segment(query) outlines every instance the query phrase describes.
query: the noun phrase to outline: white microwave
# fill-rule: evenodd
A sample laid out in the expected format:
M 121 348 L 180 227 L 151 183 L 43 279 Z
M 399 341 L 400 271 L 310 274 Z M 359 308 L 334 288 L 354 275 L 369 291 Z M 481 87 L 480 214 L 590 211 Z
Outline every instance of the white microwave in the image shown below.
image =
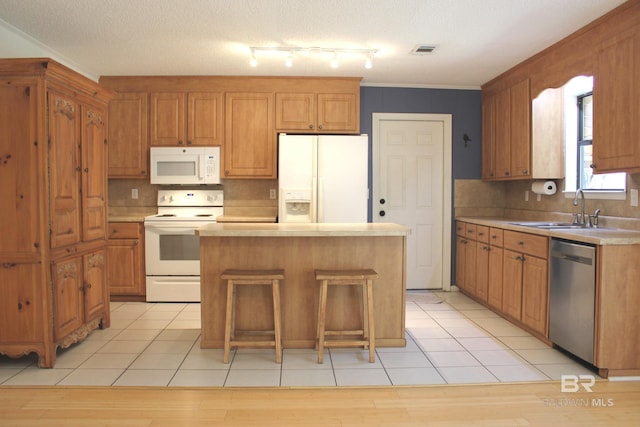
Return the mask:
M 151 184 L 220 184 L 220 147 L 150 147 L 150 180 Z

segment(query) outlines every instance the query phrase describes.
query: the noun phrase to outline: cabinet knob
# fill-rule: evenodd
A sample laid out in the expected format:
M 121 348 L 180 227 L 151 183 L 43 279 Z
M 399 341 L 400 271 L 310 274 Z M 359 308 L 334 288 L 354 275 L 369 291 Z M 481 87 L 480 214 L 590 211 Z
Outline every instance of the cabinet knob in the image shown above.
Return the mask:
M 188 140 L 187 143 L 187 145 L 192 145 L 192 141 L 190 140 Z
M 323 129 L 323 125 L 321 124 L 317 127 L 321 130 Z
M 510 172 L 508 171 L 506 171 L 505 174 L 505 176 L 510 176 Z
M 523 175 L 528 175 L 528 169 L 523 169 Z
M 524 241 L 519 241 L 518 244 L 520 246 L 524 246 Z
M 309 124 L 309 129 L 313 129 L 314 128 L 313 124 Z
M 590 168 L 592 169 L 596 169 L 597 167 L 597 165 L 595 164 L 590 164 Z
M 178 143 L 178 145 L 183 145 L 183 141 L 181 140 L 179 140 Z
M 381 210 L 379 213 L 380 216 L 383 217 L 387 214 L 386 213 L 384 210 Z
M 383 198 L 380 199 L 380 204 L 385 204 L 386 202 L 387 201 Z

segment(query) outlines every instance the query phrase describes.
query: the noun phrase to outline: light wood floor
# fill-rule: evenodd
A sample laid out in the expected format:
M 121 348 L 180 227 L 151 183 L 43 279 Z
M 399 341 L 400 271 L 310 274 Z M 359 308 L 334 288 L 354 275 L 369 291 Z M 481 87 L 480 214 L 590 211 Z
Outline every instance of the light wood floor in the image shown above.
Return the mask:
M 0 387 L 0 426 L 66 426 L 116 426 L 120 427 L 163 426 L 368 426 L 582 426 L 640 426 L 640 382 L 620 382 L 598 381 L 591 392 L 561 393 L 559 382 L 476 385 L 457 385 L 418 387 L 336 388 L 293 389 L 281 388 L 259 389 L 184 388 L 52 387 Z

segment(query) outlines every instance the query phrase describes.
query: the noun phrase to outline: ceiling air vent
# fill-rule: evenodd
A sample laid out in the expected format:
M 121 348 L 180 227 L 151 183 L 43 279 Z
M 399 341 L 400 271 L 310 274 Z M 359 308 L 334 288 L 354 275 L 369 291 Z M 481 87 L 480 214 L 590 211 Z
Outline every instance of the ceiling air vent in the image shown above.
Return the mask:
M 414 55 L 427 55 L 431 54 L 435 51 L 436 47 L 435 45 L 416 45 L 411 51 L 410 53 Z

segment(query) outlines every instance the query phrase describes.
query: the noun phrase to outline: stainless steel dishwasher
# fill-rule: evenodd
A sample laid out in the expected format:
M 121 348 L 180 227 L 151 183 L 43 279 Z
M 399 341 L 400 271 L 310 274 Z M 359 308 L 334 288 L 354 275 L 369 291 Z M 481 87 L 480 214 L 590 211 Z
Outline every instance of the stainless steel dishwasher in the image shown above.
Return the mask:
M 590 363 L 594 364 L 595 287 L 595 265 L 596 247 L 587 244 L 556 239 L 551 239 L 550 246 L 550 291 L 549 338 L 556 345 Z

